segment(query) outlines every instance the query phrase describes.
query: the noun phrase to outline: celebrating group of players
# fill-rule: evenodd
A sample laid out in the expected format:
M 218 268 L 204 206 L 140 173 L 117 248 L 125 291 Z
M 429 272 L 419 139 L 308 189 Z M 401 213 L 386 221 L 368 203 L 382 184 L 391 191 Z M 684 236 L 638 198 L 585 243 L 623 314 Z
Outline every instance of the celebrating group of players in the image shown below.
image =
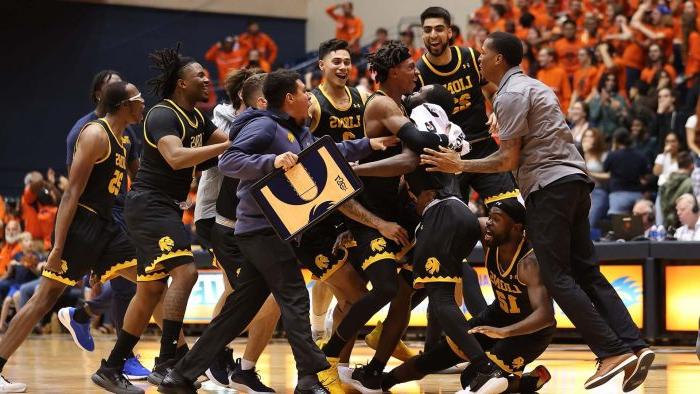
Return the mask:
M 535 392 L 551 378 L 543 366 L 524 371 L 548 346 L 556 329 L 552 301 L 541 279 L 536 257 L 525 233 L 525 211 L 512 174 L 444 173 L 427 171 L 419 156 L 425 152 L 457 151 L 464 159 L 483 158 L 499 150 L 489 128 L 497 127 L 485 109 L 497 88 L 481 75 L 478 51 L 449 45 L 451 20 L 446 9 L 431 6 L 420 15 L 426 52 L 416 64 L 406 46 L 390 40 L 367 59 L 379 89 L 371 95 L 346 85 L 352 66 L 347 42 L 334 39 L 322 42 L 318 54 L 324 82 L 309 95 L 296 73 L 282 69 L 265 75 L 257 70 L 238 70 L 224 84 L 232 104 L 218 106 L 213 121 L 200 114 L 194 104 L 207 99 L 209 82 L 201 65 L 172 48 L 155 52 L 150 58 L 160 74 L 149 83 L 160 100 L 143 118 L 144 102 L 136 86 L 124 81 L 106 83 L 100 101 L 107 114 L 84 125 L 77 139 L 70 169 L 70 187 L 61 202 L 56 223 L 54 244 L 39 290 L 13 320 L 0 345 L 0 369 L 63 290 L 89 272 L 98 282 L 121 276 L 138 283 L 114 347 L 92 378 L 94 383 L 113 393 L 143 393 L 121 373 L 152 315 L 162 329 L 161 349 L 148 380 L 164 393 L 196 393 L 202 373 L 217 384 L 255 392 L 273 392 L 255 374 L 255 365 L 281 315 L 298 368 L 297 393 L 341 393 L 343 382 L 365 393 L 385 392 L 397 384 L 418 379 L 468 361 L 460 376 L 465 393 Z M 330 136 L 364 182 L 363 192 L 289 244 L 279 239 L 249 194 L 250 186 L 277 168 L 287 170 L 296 164 L 298 153 L 324 134 Z M 187 233 L 180 221 L 191 182 L 197 171 L 204 171 L 200 182 L 196 216 L 198 233 L 211 244 L 216 263 L 224 272 L 227 286 L 211 323 L 191 350 L 185 343 L 181 328 L 186 305 L 197 275 Z M 332 335 L 314 344 L 309 323 L 309 300 L 299 265 L 311 271 L 318 284 L 336 297 Z M 415 356 L 401 342 L 412 307 L 428 297 L 431 330 L 446 335 Z M 127 126 L 144 122 L 144 151 L 124 205 L 125 227 L 112 217 L 115 199 L 124 194 L 130 166 L 124 135 Z M 377 352 L 368 364 L 350 370 L 349 359 L 358 331 L 387 303 L 391 309 L 373 344 Z M 464 261 L 479 240 L 484 244 L 486 267 L 497 300 L 486 306 L 473 269 Z M 78 307 L 62 317 L 79 347 L 85 348 L 86 312 Z M 249 337 L 243 360 L 235 363 L 227 345 L 247 328 Z M 465 203 L 472 188 L 485 200 L 489 217 L 477 218 Z M 0 391 L 21 393 L 27 386 L 1 378 Z M 460 290 L 473 318 L 467 321 L 454 296 Z M 387 373 L 383 372 L 392 353 L 405 363 Z M 644 378 L 625 375 L 625 390 L 634 389 Z M 589 380 L 587 389 L 605 383 L 608 378 Z

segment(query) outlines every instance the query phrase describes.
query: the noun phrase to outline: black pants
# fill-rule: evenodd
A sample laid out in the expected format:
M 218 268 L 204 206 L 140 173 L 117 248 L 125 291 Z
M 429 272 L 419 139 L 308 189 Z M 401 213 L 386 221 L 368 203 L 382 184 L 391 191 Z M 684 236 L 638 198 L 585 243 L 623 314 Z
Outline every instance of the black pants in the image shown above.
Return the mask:
M 568 181 L 558 181 L 529 195 L 526 201 L 527 217 L 526 229 L 539 262 L 542 279 L 550 294 L 572 322 L 596 356 L 602 358 L 621 354 L 647 346 L 640 336 L 639 330 L 613 287 L 601 273 L 590 237 L 590 229 L 588 218 L 590 207 L 590 187 L 586 181 L 566 177 Z
M 195 345 L 179 362 L 175 368 L 187 378 L 193 381 L 210 366 L 220 350 L 243 331 L 260 309 L 270 293 L 274 296 L 281 310 L 281 316 L 294 357 L 299 376 L 312 375 L 330 367 L 324 355 L 312 340 L 309 316 L 309 298 L 301 272 L 298 267 L 291 247 L 277 236 L 271 228 L 235 237 L 245 258 L 242 263 L 235 291 L 228 296 L 219 315 L 215 317 Z

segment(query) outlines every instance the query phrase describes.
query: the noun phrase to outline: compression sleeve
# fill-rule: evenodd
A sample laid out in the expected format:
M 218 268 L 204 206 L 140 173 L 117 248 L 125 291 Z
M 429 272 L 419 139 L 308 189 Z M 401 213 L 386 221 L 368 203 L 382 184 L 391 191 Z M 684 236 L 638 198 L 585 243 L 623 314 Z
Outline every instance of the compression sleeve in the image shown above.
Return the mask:
M 444 135 L 421 131 L 411 122 L 406 122 L 398 131 L 397 135 L 410 149 L 419 154 L 422 154 L 424 148 L 429 148 L 435 150 L 439 150 L 438 146 L 443 146 L 447 147 L 449 142 L 448 136 Z

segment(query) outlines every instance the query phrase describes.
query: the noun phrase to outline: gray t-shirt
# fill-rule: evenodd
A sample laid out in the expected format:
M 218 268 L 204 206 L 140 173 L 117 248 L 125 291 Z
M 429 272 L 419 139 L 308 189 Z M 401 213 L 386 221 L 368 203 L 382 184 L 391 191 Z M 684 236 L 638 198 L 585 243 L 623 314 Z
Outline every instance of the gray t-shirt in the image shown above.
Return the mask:
M 553 91 L 541 82 L 526 75 L 517 67 L 513 67 L 504 76 L 500 83 L 494 102 L 494 107 L 499 126 L 499 135 L 501 140 L 522 138 L 518 168 L 512 172 L 523 196 L 526 200 L 528 195 L 568 175 L 579 174 L 587 176 L 585 162 L 575 146 L 571 132 L 566 123 L 557 98 Z

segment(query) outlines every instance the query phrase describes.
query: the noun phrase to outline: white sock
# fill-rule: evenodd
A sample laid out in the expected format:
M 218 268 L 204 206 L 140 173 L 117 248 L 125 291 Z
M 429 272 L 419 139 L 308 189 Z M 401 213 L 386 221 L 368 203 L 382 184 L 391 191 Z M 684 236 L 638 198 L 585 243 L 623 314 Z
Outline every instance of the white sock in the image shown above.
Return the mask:
M 325 321 L 326 313 L 320 314 L 322 315 L 317 315 L 312 313 L 311 316 L 311 326 L 313 331 L 324 331 L 325 329 Z
M 349 368 L 349 363 L 339 363 L 338 366 L 339 367 Z
M 247 360 L 243 358 L 241 360 L 241 369 L 244 370 L 250 370 L 255 368 L 256 362 Z

